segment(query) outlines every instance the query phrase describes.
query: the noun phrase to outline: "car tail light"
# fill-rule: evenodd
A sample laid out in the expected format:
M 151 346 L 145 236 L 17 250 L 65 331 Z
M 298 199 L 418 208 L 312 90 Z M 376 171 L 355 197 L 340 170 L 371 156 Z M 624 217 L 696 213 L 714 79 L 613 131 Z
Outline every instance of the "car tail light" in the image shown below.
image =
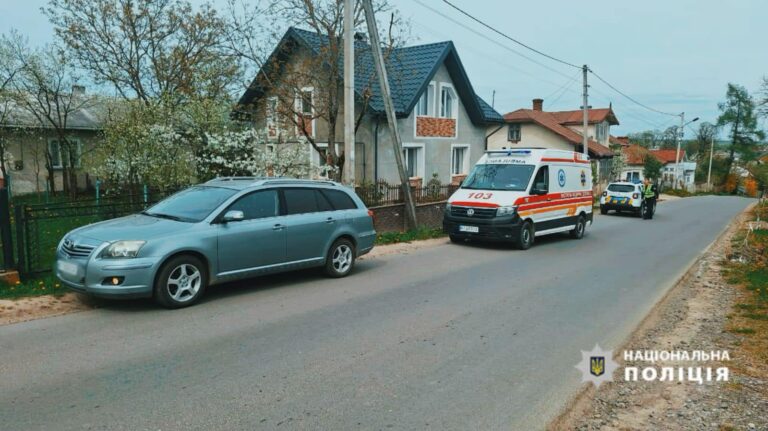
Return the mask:
M 633 199 L 637 199 L 639 198 L 639 194 L 637 193 L 633 193 L 633 196 L 632 194 Z
M 368 213 L 368 215 L 371 219 L 375 221 L 375 213 L 371 210 L 369 208 Z
M 602 196 L 607 196 L 607 191 L 603 191 L 602 194 Z

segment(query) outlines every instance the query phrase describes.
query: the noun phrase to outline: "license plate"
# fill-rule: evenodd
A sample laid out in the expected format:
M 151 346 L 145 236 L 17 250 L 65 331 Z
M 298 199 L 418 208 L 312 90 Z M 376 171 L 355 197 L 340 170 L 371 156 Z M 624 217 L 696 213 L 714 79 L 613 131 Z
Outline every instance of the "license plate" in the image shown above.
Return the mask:
M 71 262 L 63 261 L 58 261 L 58 267 L 59 271 L 64 274 L 74 276 L 78 275 L 79 267 L 77 264 Z
M 479 227 L 477 226 L 473 226 L 461 225 L 460 224 L 459 229 L 460 232 L 477 233 L 479 232 Z

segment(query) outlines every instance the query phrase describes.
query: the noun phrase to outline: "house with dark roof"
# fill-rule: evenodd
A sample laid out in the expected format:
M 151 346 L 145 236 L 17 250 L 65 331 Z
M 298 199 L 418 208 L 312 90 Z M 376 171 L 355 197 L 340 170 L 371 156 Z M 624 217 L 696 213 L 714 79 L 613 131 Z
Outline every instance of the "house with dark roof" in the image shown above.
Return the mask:
M 6 147 L 11 156 L 5 169 L 10 180 L 4 178 L 0 169 L 0 181 L 9 183 L 12 194 L 17 195 L 44 191 L 49 187 L 49 171 L 46 165 L 50 162 L 54 190 L 63 191 L 63 170 L 65 164 L 69 164 L 70 158 L 66 152 L 66 147 L 59 144 L 56 131 L 49 122 L 40 120 L 22 106 L 10 101 L 0 106 L 0 139 L 6 140 Z M 101 141 L 106 100 L 96 97 L 88 97 L 87 101 L 67 113 L 66 125 L 67 139 L 75 153 L 75 166 L 78 188 L 83 189 L 87 188 L 89 179 L 87 173 L 82 169 L 81 158 Z M 85 99 L 85 87 L 73 86 L 72 97 L 81 97 Z M 53 117 L 57 117 L 57 111 L 52 106 L 51 111 Z
M 582 152 L 583 111 L 579 110 L 567 111 L 543 111 L 543 99 L 533 99 L 532 109 L 520 109 L 504 114 L 504 126 L 490 136 L 488 141 L 489 149 L 498 149 L 520 147 L 539 147 Z M 609 148 L 610 127 L 620 123 L 611 107 L 596 109 L 588 109 L 588 151 L 590 158 L 598 162 L 598 182 L 607 182 L 610 166 L 610 160 L 615 153 Z
M 434 176 L 444 183 L 460 181 L 486 149 L 486 132 L 490 126 L 503 124 L 503 117 L 476 94 L 453 43 L 445 42 L 394 48 L 386 52 L 385 59 L 399 131 L 402 138 L 405 168 L 413 183 L 426 182 Z M 325 148 L 333 143 L 340 153 L 343 149 L 343 90 L 336 91 L 339 106 L 337 127 L 331 133 L 328 119 L 313 110 L 320 104 L 329 102 L 320 100 L 326 92 L 311 83 L 329 73 L 342 73 L 343 57 L 335 68 L 328 65 L 306 71 L 307 59 L 321 54 L 328 46 L 328 38 L 311 31 L 290 27 L 238 102 L 237 113 L 246 117 L 276 145 L 302 142 L 302 136 L 312 138 L 316 146 Z M 357 37 L 355 44 L 355 80 L 356 116 L 355 177 L 358 182 L 399 181 L 390 134 L 370 46 L 363 37 Z M 309 144 L 307 148 L 315 164 L 323 164 L 325 160 Z

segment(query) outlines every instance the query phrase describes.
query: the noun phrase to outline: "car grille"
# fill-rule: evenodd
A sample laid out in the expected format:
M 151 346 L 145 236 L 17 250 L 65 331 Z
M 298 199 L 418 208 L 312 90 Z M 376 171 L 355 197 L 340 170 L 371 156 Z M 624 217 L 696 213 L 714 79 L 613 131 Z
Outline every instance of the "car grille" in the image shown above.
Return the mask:
M 474 207 L 452 206 L 451 211 L 451 215 L 456 216 L 465 217 L 469 217 L 481 219 L 488 219 L 492 218 L 496 216 L 497 208 L 482 208 Z M 472 215 L 468 214 L 468 210 L 472 210 Z
M 62 246 L 62 251 L 71 257 L 88 257 L 92 252 L 95 248 L 95 246 L 80 244 L 75 245 L 71 240 L 66 240 Z

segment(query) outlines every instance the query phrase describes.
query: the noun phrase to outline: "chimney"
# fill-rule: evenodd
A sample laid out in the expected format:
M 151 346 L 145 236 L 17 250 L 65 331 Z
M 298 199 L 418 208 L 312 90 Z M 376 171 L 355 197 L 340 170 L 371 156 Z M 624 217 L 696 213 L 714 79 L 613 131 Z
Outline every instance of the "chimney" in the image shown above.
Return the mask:
M 73 85 L 72 88 L 72 96 L 77 97 L 81 97 L 85 95 L 86 87 L 82 85 Z
M 533 99 L 533 110 L 536 111 L 543 111 L 543 99 L 539 98 L 535 98 L 537 99 Z

